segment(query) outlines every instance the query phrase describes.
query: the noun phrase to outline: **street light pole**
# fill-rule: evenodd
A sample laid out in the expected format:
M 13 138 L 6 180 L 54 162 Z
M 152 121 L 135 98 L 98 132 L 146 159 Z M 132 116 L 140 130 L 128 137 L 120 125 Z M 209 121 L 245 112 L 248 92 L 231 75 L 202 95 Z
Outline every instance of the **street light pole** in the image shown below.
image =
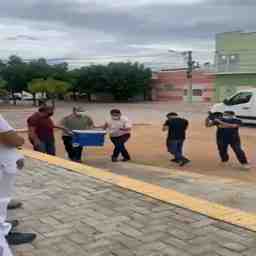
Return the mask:
M 188 91 L 188 96 L 187 94 L 188 99 L 188 103 L 192 103 L 193 101 L 193 68 L 194 64 L 192 56 L 192 51 L 188 51 L 188 55 L 187 70 L 187 77 L 189 82 Z

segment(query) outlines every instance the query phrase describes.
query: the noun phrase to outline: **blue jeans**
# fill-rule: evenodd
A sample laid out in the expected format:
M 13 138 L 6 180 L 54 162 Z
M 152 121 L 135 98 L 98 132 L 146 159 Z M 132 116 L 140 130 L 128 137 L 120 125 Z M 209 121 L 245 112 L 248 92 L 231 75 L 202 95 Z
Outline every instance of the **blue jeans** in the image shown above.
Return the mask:
M 112 137 L 110 138 L 115 147 L 113 152 L 112 159 L 117 159 L 120 154 L 122 155 L 124 159 L 129 160 L 130 160 L 130 156 L 125 146 L 125 143 L 129 140 L 130 136 L 130 134 L 126 134 L 119 137 Z
M 46 141 L 41 141 L 40 145 L 36 146 L 38 145 L 32 145 L 34 146 L 34 150 L 39 152 L 44 153 L 55 156 L 56 154 L 55 143 L 54 139 Z
M 169 154 L 170 153 L 174 156 L 177 161 L 183 160 L 186 158 L 183 155 L 183 150 L 184 140 L 169 140 L 168 138 L 167 142 L 167 146 Z

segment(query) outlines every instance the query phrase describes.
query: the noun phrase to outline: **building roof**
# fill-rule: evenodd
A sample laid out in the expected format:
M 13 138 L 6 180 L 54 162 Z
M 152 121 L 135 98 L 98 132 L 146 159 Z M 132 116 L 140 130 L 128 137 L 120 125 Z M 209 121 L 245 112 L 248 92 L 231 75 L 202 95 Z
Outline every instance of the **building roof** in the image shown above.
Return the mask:
M 219 75 L 235 75 L 250 74 L 256 74 L 256 71 L 248 71 L 244 72 L 216 72 L 212 74 Z

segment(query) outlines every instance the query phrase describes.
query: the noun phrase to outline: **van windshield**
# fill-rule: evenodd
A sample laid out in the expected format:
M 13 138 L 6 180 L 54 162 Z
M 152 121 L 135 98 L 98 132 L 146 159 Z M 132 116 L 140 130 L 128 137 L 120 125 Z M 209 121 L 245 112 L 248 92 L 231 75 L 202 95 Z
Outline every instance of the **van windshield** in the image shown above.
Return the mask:
M 226 103 L 229 105 L 237 105 L 242 104 L 249 103 L 252 97 L 252 92 L 241 92 L 237 94 L 228 100 L 226 100 Z

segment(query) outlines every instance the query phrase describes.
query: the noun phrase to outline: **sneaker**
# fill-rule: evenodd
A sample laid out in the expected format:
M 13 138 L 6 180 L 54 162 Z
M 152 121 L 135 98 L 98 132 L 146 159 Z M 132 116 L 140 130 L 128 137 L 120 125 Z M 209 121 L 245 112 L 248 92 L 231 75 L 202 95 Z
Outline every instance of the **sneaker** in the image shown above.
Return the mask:
M 11 200 L 9 204 L 8 205 L 8 210 L 13 210 L 18 209 L 22 207 L 22 203 L 19 201 L 15 200 Z
M 10 232 L 5 238 L 9 245 L 19 245 L 28 243 L 32 243 L 36 238 L 36 234 L 30 233 L 26 233 Z
M 250 170 L 251 168 L 252 167 L 248 164 L 243 164 L 242 167 L 244 170 Z
M 190 163 L 191 161 L 187 159 L 183 159 L 180 163 L 179 166 L 182 167 Z
M 19 221 L 17 220 L 12 220 L 8 221 L 7 219 L 7 223 L 11 224 L 11 232 L 19 225 Z
M 118 159 L 113 157 L 112 156 L 112 160 L 111 158 L 112 162 L 118 162 Z

